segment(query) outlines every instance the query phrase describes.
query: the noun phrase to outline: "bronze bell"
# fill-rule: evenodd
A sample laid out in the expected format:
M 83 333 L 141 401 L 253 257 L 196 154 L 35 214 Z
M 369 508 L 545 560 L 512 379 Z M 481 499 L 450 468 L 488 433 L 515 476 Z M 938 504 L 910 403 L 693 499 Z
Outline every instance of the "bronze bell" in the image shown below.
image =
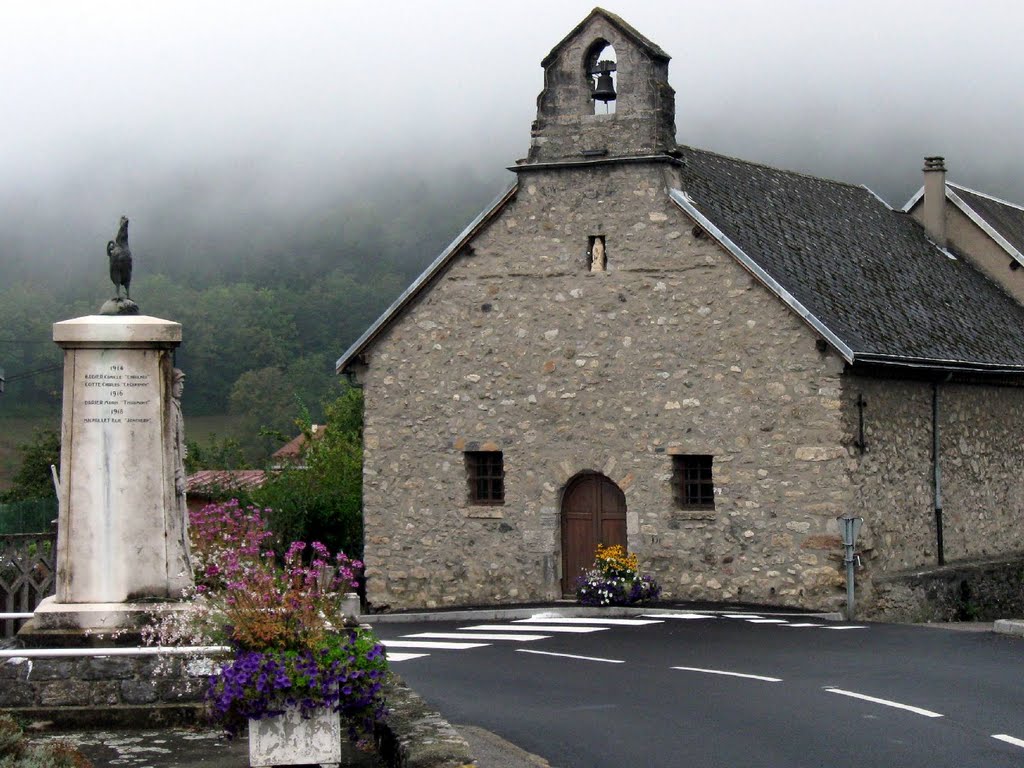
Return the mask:
M 596 84 L 592 93 L 592 99 L 607 102 L 616 100 L 616 94 L 612 78 L 610 71 L 604 70 L 599 73 Z

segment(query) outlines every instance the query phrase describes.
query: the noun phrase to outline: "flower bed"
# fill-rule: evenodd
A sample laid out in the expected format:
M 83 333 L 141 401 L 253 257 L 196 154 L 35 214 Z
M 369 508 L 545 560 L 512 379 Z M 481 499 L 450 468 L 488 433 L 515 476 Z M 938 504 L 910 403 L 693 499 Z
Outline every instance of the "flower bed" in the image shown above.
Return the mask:
M 617 545 L 606 547 L 598 544 L 593 567 L 578 578 L 576 582 L 576 593 L 578 602 L 583 605 L 597 606 L 642 604 L 657 599 L 662 589 L 653 578 L 647 575 L 640 575 L 637 555 L 627 553 L 624 547 Z
M 235 501 L 209 505 L 190 519 L 197 587 L 187 609 L 164 616 L 145 632 L 148 641 L 161 644 L 228 645 L 234 649 L 234 657 L 209 678 L 208 700 L 212 716 L 234 735 L 249 722 L 297 710 L 304 718 L 324 709 L 342 713 L 354 741 L 370 742 L 375 725 L 386 715 L 381 690 L 388 669 L 383 647 L 368 629 L 345 625 L 341 605 L 346 591 L 356 586 L 355 576 L 362 564 L 339 553 L 333 557 L 321 543 L 293 542 L 280 562 L 266 544 L 272 534 L 266 527 L 264 509 L 243 508 Z

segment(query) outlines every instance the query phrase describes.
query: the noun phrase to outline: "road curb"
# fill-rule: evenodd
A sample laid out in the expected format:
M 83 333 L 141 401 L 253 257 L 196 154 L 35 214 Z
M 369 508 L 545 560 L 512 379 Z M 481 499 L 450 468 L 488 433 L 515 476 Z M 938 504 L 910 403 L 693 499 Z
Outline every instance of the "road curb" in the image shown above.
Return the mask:
M 563 618 L 596 618 L 629 617 L 645 614 L 688 612 L 716 614 L 747 612 L 760 615 L 788 615 L 832 621 L 843 621 L 843 615 L 838 612 L 809 613 L 772 608 L 761 610 L 755 608 L 735 609 L 694 609 L 683 606 L 675 607 L 638 607 L 616 606 L 597 607 L 573 605 L 542 605 L 529 607 L 460 609 L 411 613 L 379 614 L 362 614 L 361 620 L 372 625 L 383 624 L 452 621 L 479 621 L 521 619 L 540 615 Z
M 1024 620 L 1002 619 L 994 622 L 993 627 L 993 631 L 997 633 L 1019 636 L 1024 636 Z
M 476 765 L 467 740 L 438 712 L 432 708 L 394 672 L 385 688 L 385 698 L 391 714 L 377 728 L 377 749 L 388 768 L 471 768 Z

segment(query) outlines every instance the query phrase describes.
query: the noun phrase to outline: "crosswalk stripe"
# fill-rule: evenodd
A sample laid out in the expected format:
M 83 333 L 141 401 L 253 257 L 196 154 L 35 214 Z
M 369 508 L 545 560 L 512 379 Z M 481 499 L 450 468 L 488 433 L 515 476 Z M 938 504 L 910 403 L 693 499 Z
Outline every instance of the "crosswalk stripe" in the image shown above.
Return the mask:
M 674 666 L 670 668 L 677 670 L 724 676 L 757 680 L 768 682 L 782 682 L 782 679 L 773 677 L 721 670 L 681 666 Z
M 1020 739 L 1004 734 L 994 734 L 990 737 L 1019 747 L 1024 747 L 1024 740 Z
M 561 653 L 521 649 L 517 649 L 517 652 L 548 656 L 574 659 L 578 660 L 591 661 L 619 664 L 625 663 L 623 660 L 611 659 Z
M 405 638 L 429 638 L 459 640 L 473 639 L 490 640 L 499 640 L 519 642 L 525 642 L 548 639 L 549 635 L 509 633 L 511 634 L 491 633 L 457 632 L 425 632 L 401 636 Z
M 551 617 L 537 616 L 524 619 L 514 620 L 518 624 L 529 623 L 579 625 L 605 625 L 628 626 L 641 626 L 650 624 L 663 623 L 658 620 L 646 619 L 589 618 L 575 617 Z
M 400 662 L 429 656 L 431 654 L 419 653 L 413 653 L 395 652 L 393 653 L 387 653 L 386 657 L 389 662 Z
M 508 624 L 504 625 L 477 625 L 466 627 L 461 627 L 460 630 L 505 631 L 554 633 L 570 633 L 581 634 L 607 630 L 608 627 L 591 626 L 587 627 L 580 626 L 550 625 L 521 625 Z
M 749 623 L 762 624 L 788 624 L 785 620 L 780 619 L 762 618 L 752 618 L 746 619 Z
M 834 630 L 866 629 L 867 627 L 863 625 L 842 625 L 830 626 L 822 625 L 822 628 Z
M 834 693 L 890 707 L 908 711 L 930 718 L 939 718 L 944 716 L 939 713 L 918 707 L 851 691 L 830 687 L 824 687 L 825 692 Z
M 460 650 L 487 646 L 490 643 L 467 643 L 436 641 L 424 641 L 390 640 L 382 639 L 378 641 L 387 648 L 393 647 L 402 648 Z
M 754 614 L 723 614 L 723 618 L 740 619 L 755 619 L 762 618 L 760 615 Z
M 825 625 L 816 623 L 793 623 L 785 625 L 789 627 L 800 628 L 825 628 Z
M 645 618 L 668 619 L 705 619 L 716 618 L 714 615 L 697 613 L 659 613 L 657 614 L 644 614 L 641 616 Z

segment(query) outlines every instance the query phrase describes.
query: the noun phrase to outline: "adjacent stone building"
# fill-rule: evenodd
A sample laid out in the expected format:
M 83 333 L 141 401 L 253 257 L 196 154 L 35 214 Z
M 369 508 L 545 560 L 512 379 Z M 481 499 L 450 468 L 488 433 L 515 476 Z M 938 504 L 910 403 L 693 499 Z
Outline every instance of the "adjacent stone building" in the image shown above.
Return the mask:
M 518 181 L 477 218 L 337 362 L 365 388 L 364 514 L 367 593 L 373 604 L 402 608 L 549 600 L 567 594 L 598 543 L 626 543 L 671 598 L 732 600 L 831 609 L 845 600 L 837 516 L 862 516 L 860 589 L 869 602 L 876 576 L 950 560 L 1024 551 L 1024 447 L 1024 307 L 974 265 L 969 254 L 936 242 L 910 214 L 893 210 L 866 188 L 767 167 L 675 144 L 674 93 L 668 82 L 668 55 L 615 15 L 597 8 L 548 54 L 529 154 L 512 168 Z

